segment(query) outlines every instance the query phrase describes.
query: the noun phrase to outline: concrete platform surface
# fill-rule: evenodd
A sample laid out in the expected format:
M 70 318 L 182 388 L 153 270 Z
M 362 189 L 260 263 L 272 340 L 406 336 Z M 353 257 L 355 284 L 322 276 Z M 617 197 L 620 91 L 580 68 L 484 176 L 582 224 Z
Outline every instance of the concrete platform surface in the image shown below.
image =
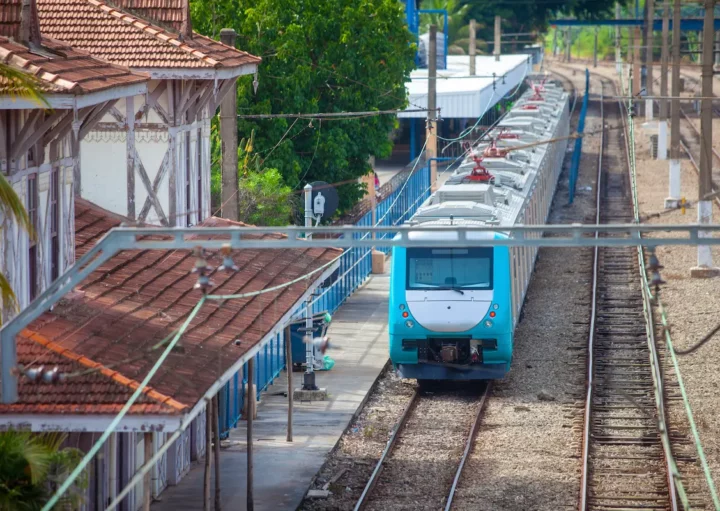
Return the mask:
M 388 336 L 387 329 L 389 278 L 387 274 L 374 276 L 341 307 L 334 317 L 328 333 L 332 344 L 340 348 L 326 352 L 337 362 L 331 371 L 317 373 L 316 382 L 319 387 L 327 388 L 328 400 L 315 402 L 295 402 L 293 426 L 294 442 L 286 443 L 287 398 L 280 394 L 288 388 L 285 372 L 262 396 L 253 430 L 255 511 L 274 511 L 295 510 L 305 496 L 312 479 L 321 467 L 329 451 L 334 447 L 388 359 Z M 246 424 L 242 420 L 238 428 L 232 431 L 225 448 L 220 453 L 222 510 L 246 510 Z M 204 466 L 198 462 L 177 486 L 167 488 L 152 506 L 153 511 L 195 511 L 203 509 Z M 302 373 L 295 372 L 292 379 L 295 387 L 302 381 Z

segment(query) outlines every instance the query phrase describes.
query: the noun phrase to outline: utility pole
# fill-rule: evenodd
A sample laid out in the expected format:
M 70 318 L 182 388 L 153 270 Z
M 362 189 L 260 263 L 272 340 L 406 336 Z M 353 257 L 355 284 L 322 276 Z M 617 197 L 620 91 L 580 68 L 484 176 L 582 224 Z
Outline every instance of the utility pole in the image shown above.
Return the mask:
M 616 68 L 616 72 L 621 73 L 621 45 L 620 37 L 621 33 L 620 26 L 616 24 L 615 29 L 615 54 Z M 621 7 L 618 1 L 615 5 L 615 20 L 621 20 Z
M 641 88 L 641 69 L 640 52 L 641 34 L 640 27 L 635 26 L 633 31 L 632 44 L 633 81 L 632 93 L 633 97 L 637 96 Z
M 654 0 L 646 0 L 646 7 L 647 11 L 646 22 L 646 45 L 645 49 L 646 79 L 646 90 L 647 96 L 652 97 L 654 88 L 653 79 L 653 60 L 654 56 L 653 41 L 654 2 Z M 645 106 L 646 109 L 645 114 L 647 121 L 651 121 L 654 116 L 652 99 L 646 99 Z
M 470 57 L 469 66 L 469 74 L 472 76 L 476 75 L 476 19 L 471 19 L 469 23 L 469 59 Z
M 663 4 L 662 36 L 661 59 L 660 96 L 664 98 L 668 96 L 668 79 L 667 75 L 668 71 L 669 47 L 668 49 L 669 26 L 669 13 L 670 9 L 668 1 L 665 0 Z M 667 160 L 667 131 L 668 101 L 662 98 L 659 102 L 658 146 L 657 159 L 662 160 Z
M 597 69 L 598 54 L 597 56 L 598 50 L 598 31 L 599 31 L 598 27 L 595 27 L 594 34 L 593 58 L 593 67 Z
M 665 208 L 676 208 L 680 199 L 681 193 L 680 135 L 680 103 L 679 99 L 680 89 L 680 40 L 681 0 L 674 0 L 673 13 L 672 61 L 671 72 L 671 132 L 669 178 L 669 197 L 665 199 Z
M 435 159 L 437 155 L 437 126 L 436 103 L 437 50 L 437 25 L 430 25 L 429 40 L 428 77 L 428 106 L 426 136 L 426 159 L 430 164 L 431 193 L 437 191 L 437 160 Z
M 701 83 L 702 81 L 700 168 L 698 199 L 698 224 L 712 224 L 712 201 L 706 198 L 712 191 L 712 122 L 713 70 L 714 58 L 713 54 L 714 42 L 714 8 L 715 0 L 704 0 L 705 11 L 703 31 Z M 720 268 L 713 267 L 711 247 L 707 245 L 698 245 L 698 266 L 691 269 L 691 277 L 700 278 L 708 278 L 720 275 Z M 699 231 L 699 237 L 711 237 L 710 233 Z
M 553 33 L 553 40 L 552 53 L 553 57 L 557 57 L 557 38 L 558 30 L 560 30 L 556 27 Z
M 495 61 L 499 61 L 501 53 L 501 16 L 495 16 L 494 29 L 494 51 Z
M 571 63 L 571 27 L 568 27 L 566 33 L 565 55 L 565 61 L 569 63 L 570 61 Z
M 222 155 L 221 190 L 221 217 L 235 221 L 238 221 L 238 194 L 239 186 L 237 145 L 238 147 L 237 120 L 237 90 L 235 85 L 227 93 L 221 102 L 220 113 L 220 127 L 222 143 L 221 151 Z M 220 34 L 221 42 L 230 47 L 235 47 L 236 33 L 233 29 L 222 29 Z

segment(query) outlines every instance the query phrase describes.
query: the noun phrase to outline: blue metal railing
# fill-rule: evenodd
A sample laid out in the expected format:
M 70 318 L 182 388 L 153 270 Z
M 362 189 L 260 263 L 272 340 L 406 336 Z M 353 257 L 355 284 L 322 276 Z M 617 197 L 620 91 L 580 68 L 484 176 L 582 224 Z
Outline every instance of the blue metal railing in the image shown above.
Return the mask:
M 400 225 L 412 217 L 419 207 L 430 196 L 430 173 L 429 162 L 414 171 L 410 170 L 400 173 L 391 185 L 392 190 L 376 205 L 375 222 L 382 226 Z M 340 258 L 335 280 L 327 286 L 318 290 L 320 294 L 316 297 L 312 307 L 313 315 L 328 310 L 332 315 L 366 280 L 372 272 L 371 249 L 357 247 L 346 250 Z M 227 438 L 231 429 L 236 426 L 242 415 L 247 377 L 247 365 L 235 374 L 219 393 L 220 413 L 219 421 L 221 438 Z M 261 395 L 286 366 L 284 333 L 279 333 L 265 345 L 255 357 L 255 381 L 258 401 Z M 372 211 L 367 211 L 355 222 L 355 226 L 372 227 L 373 223 Z M 304 307 L 299 307 L 293 315 L 304 318 Z M 388 253 L 390 249 L 379 245 L 376 249 Z M 360 238 L 361 234 L 353 235 Z
M 579 167 L 582 150 L 582 135 L 575 139 L 574 151 L 572 156 L 569 174 L 569 204 L 573 204 L 579 171 Z M 583 135 L 584 129 L 585 119 L 587 111 L 589 91 L 590 90 L 589 81 L 589 71 L 587 68 L 585 72 L 586 82 L 586 89 L 584 94 L 580 113 L 579 117 L 577 130 L 578 134 Z

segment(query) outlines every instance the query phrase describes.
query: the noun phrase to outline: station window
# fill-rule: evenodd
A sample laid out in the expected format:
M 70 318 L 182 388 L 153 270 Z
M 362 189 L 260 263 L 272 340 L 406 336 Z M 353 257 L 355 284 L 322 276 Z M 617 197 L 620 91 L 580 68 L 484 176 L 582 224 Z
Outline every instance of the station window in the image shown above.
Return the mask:
M 51 265 L 51 280 L 54 281 L 59 277 L 60 271 L 60 248 L 59 231 L 60 215 L 59 192 L 60 184 L 58 168 L 53 168 L 51 172 L 50 205 L 50 243 Z
M 37 296 L 38 288 L 38 254 L 37 250 L 38 236 L 38 197 L 37 174 L 29 174 L 27 182 L 27 211 L 30 223 L 33 233 L 29 238 L 28 247 L 28 259 L 29 263 L 28 270 L 29 295 L 31 301 Z

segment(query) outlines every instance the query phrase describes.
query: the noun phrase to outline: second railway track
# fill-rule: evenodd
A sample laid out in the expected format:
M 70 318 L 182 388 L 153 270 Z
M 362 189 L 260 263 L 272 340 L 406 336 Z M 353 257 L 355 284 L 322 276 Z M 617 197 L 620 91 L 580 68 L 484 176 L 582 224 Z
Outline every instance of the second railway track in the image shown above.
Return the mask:
M 583 428 L 582 475 L 579 510 L 676 509 L 657 419 L 654 373 L 651 358 L 656 355 L 647 340 L 637 252 L 634 248 L 603 247 L 595 251 L 593 269 L 593 295 L 588 352 L 588 388 Z M 604 135 L 598 161 L 597 223 L 630 223 L 633 218 L 632 198 L 623 130 L 609 130 Z M 600 97 L 600 115 L 605 123 L 609 116 L 622 123 L 621 105 L 615 100 L 606 100 Z M 603 89 L 610 83 L 603 79 Z

